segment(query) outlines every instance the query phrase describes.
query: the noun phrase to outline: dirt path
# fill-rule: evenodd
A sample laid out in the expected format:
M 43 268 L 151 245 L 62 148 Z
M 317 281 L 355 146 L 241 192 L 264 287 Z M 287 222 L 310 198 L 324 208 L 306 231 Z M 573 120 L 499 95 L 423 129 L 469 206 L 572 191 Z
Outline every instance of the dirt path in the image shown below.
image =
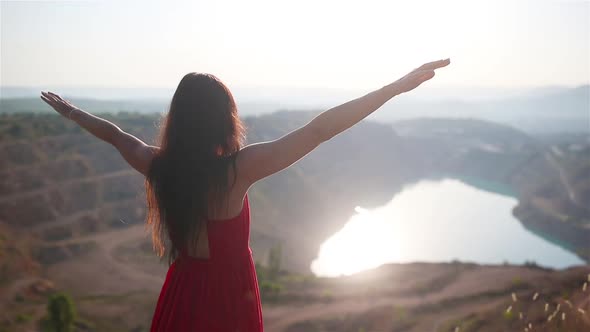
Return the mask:
M 99 247 L 87 255 L 60 263 L 50 267 L 48 273 L 55 279 L 77 289 L 91 289 L 92 293 L 108 293 L 129 292 L 135 290 L 149 290 L 158 291 L 163 282 L 166 270 L 164 265 L 159 273 L 148 273 L 136 268 L 132 265 L 119 260 L 114 255 L 117 247 L 124 244 L 134 243 L 149 237 L 143 225 L 135 225 L 124 229 L 106 232 L 74 239 L 55 242 L 57 244 L 70 244 L 88 241 L 95 241 Z M 79 280 L 84 281 L 95 280 L 91 288 Z
M 396 296 L 387 294 L 365 300 L 353 299 L 342 300 L 336 299 L 328 303 L 316 303 L 295 307 L 291 305 L 279 306 L 268 306 L 263 308 L 263 313 L 265 329 L 275 332 L 283 331 L 293 324 L 310 320 L 327 319 L 331 317 L 349 314 L 359 314 L 369 310 L 385 306 L 399 306 L 410 308 L 429 303 L 439 303 L 444 300 L 463 298 L 487 292 L 504 290 L 511 286 L 516 274 L 524 280 L 541 277 L 548 272 L 540 270 L 532 270 L 519 267 L 483 267 L 473 270 L 468 270 L 461 273 L 451 282 L 440 290 L 424 295 Z M 446 321 L 451 316 L 461 316 L 470 312 L 489 309 L 506 301 L 506 298 L 491 299 L 487 298 L 483 300 L 475 300 L 463 302 L 432 314 L 430 318 L 419 323 L 419 329 L 413 329 L 419 331 L 435 331 L 438 326 Z
M 21 191 L 12 194 L 4 195 L 0 196 L 0 203 L 9 202 L 25 197 L 29 196 L 33 196 L 39 194 L 45 195 L 51 192 L 60 188 L 71 184 L 87 182 L 100 181 L 104 180 L 109 178 L 116 177 L 127 175 L 131 176 L 135 175 L 135 171 L 128 169 L 124 169 L 126 170 L 121 170 L 107 173 L 97 174 L 82 177 L 78 178 L 68 179 L 58 182 L 52 182 L 45 185 L 41 188 L 31 190 Z
M 306 305 L 299 307 L 288 306 L 274 307 L 263 307 L 263 313 L 265 330 L 276 332 L 284 331 L 290 326 L 296 323 L 310 320 L 330 318 L 337 315 L 356 314 L 375 308 L 387 305 L 392 305 L 415 306 L 422 302 L 422 299 L 416 297 L 408 298 L 383 297 L 383 298 L 372 299 L 369 301 L 347 300 L 346 301 L 338 300 L 328 303 L 322 303 Z
M 427 303 L 435 303 L 454 298 L 442 293 L 427 297 L 418 296 L 400 297 L 389 296 L 365 301 L 351 300 L 344 301 L 336 300 L 330 303 L 306 305 L 295 308 L 291 306 L 277 307 L 265 307 L 263 310 L 265 329 L 269 331 L 278 332 L 284 331 L 290 326 L 296 323 L 313 320 L 328 319 L 336 316 L 340 316 L 350 314 L 359 314 L 374 309 L 386 306 L 394 306 L 408 308 L 412 308 Z M 491 299 L 470 301 L 453 306 L 447 306 L 444 310 L 440 310 L 435 313 L 428 319 L 422 319 L 413 330 L 422 331 L 437 331 L 437 328 L 451 317 L 460 317 L 475 311 L 487 310 L 495 307 L 507 301 L 505 298 L 492 300 Z
M 484 300 L 468 302 L 454 307 L 445 307 L 446 310 L 435 313 L 427 320 L 421 320 L 414 328 L 415 331 L 430 331 L 437 332 L 441 326 L 453 318 L 462 318 L 474 312 L 478 312 L 491 310 L 501 305 L 507 301 L 501 297 L 500 299 L 490 300 Z

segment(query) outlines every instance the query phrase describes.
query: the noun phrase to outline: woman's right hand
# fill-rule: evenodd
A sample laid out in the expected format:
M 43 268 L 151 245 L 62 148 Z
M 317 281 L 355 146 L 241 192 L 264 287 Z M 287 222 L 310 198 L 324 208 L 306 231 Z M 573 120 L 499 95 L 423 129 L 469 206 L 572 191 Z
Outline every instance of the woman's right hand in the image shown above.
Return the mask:
M 410 91 L 414 89 L 424 82 L 431 79 L 435 76 L 435 69 L 441 68 L 446 66 L 450 64 L 450 59 L 448 58 L 446 59 L 427 63 L 415 69 L 403 77 L 389 85 L 389 87 L 393 88 L 397 95 L 399 94 Z
M 41 99 L 49 105 L 57 112 L 68 119 L 72 120 L 72 113 L 80 108 L 75 106 L 68 101 L 64 99 L 58 95 L 51 92 L 41 92 Z

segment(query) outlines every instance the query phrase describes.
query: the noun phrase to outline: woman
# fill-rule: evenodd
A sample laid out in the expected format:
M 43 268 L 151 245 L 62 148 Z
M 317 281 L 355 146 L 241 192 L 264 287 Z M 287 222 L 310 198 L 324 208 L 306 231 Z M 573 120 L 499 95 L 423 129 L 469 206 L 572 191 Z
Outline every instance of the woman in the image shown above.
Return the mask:
M 304 126 L 276 140 L 242 147 L 242 129 L 233 97 L 227 87 L 212 75 L 191 73 L 182 79 L 173 97 L 161 131 L 158 146 L 150 146 L 111 123 L 81 110 L 52 92 L 42 92 L 41 98 L 62 115 L 75 122 L 95 136 L 113 145 L 130 165 L 145 176 L 148 212 L 147 223 L 151 228 L 154 249 L 160 257 L 167 255 L 170 266 L 158 300 L 152 322 L 151 331 L 263 331 L 259 291 L 249 243 L 250 218 L 247 191 L 256 182 L 290 166 L 321 144 L 354 125 L 373 112 L 394 96 L 411 90 L 435 76 L 434 70 L 449 65 L 450 59 L 425 64 L 398 80 L 364 96 L 323 112 Z

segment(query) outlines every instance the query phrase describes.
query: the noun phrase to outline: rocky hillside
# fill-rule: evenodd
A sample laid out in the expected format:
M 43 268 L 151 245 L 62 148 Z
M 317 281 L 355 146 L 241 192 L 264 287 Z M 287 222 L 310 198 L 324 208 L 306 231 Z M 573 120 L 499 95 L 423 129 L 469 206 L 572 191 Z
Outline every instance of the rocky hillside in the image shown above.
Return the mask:
M 515 212 L 525 225 L 586 258 L 590 248 L 584 240 L 590 238 L 589 184 L 585 180 L 590 166 L 589 143 L 582 138 L 573 143 L 550 144 L 537 140 L 509 127 L 473 120 L 428 119 L 399 122 L 395 125 L 396 131 L 386 125 L 364 122 L 324 144 L 298 164 L 255 185 L 250 192 L 253 208 L 252 248 L 263 260 L 270 247 L 281 242 L 285 247 L 285 264 L 289 269 L 306 272 L 321 243 L 343 225 L 358 204 L 369 207 L 386 203 L 402 185 L 424 177 L 441 176 L 457 176 L 503 183 L 513 189 L 521 201 Z M 38 257 L 42 263 L 54 263 L 84 252 L 92 247 L 92 243 L 79 243 L 76 239 L 142 224 L 145 214 L 142 177 L 131 169 L 111 146 L 97 140 L 56 115 L 4 114 L 0 122 L 0 191 L 0 220 L 14 228 L 31 230 L 40 240 Z M 307 122 L 315 113 L 280 112 L 269 115 L 246 118 L 249 141 L 255 142 L 274 139 Z M 122 127 L 149 142 L 153 142 L 158 120 L 157 116 L 120 113 L 114 120 Z
M 539 137 L 532 137 L 512 128 L 493 123 L 476 120 L 420 119 L 398 122 L 394 126 L 408 149 L 416 153 L 427 173 L 449 176 L 468 177 L 475 181 L 484 180 L 506 185 L 508 192 L 518 198 L 519 202 L 513 213 L 527 229 L 575 253 L 586 261 L 590 261 L 590 134 L 564 134 Z

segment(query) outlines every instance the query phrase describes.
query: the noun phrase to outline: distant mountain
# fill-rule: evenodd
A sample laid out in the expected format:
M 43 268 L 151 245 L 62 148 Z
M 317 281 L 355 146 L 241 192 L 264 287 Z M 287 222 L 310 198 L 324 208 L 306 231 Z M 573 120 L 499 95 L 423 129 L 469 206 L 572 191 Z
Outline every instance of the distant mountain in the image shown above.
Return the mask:
M 398 100 L 386 105 L 383 110 L 375 114 L 374 119 L 388 122 L 416 118 L 465 118 L 482 119 L 509 125 L 531 134 L 563 132 L 581 132 L 590 133 L 590 84 L 574 88 L 548 88 L 533 90 L 521 95 L 500 99 L 472 101 L 449 100 L 433 101 L 424 102 L 403 96 Z
M 162 112 L 166 110 L 168 101 L 160 100 L 110 100 L 88 99 L 68 99 L 77 106 L 92 113 L 103 113 L 132 112 L 151 113 Z M 49 113 L 54 112 L 49 106 L 38 97 L 29 98 L 16 98 L 0 99 L 0 113 Z
M 4 99 L 27 98 L 34 98 L 38 96 L 40 92 L 48 90 L 61 94 L 79 99 L 119 100 L 131 100 L 154 99 L 169 100 L 172 96 L 175 90 L 171 88 L 151 88 L 147 87 L 141 88 L 119 88 L 97 87 L 87 86 L 89 87 L 74 87 L 52 86 L 34 86 L 30 87 L 12 86 L 0 86 L 0 98 Z
M 403 119 L 426 118 L 469 118 L 492 121 L 512 126 L 531 134 L 540 134 L 566 132 L 590 133 L 590 84 L 574 88 L 555 86 L 549 86 L 527 90 L 519 89 L 503 92 L 491 88 L 487 97 L 481 97 L 483 90 L 474 88 L 466 89 L 460 98 L 449 99 L 449 95 L 458 95 L 448 91 L 435 99 L 436 93 L 432 92 L 403 95 L 386 104 L 382 109 L 369 117 L 374 120 L 389 123 Z M 285 109 L 325 109 L 361 95 L 363 92 L 332 89 L 300 89 L 264 88 L 252 89 L 236 89 L 235 94 L 240 113 L 244 116 L 266 114 Z M 57 89 L 80 107 L 92 112 L 106 112 L 135 111 L 145 113 L 166 111 L 173 92 L 169 89 L 151 88 L 142 89 L 72 88 Z M 38 98 L 39 88 L 0 87 L 0 113 L 51 111 Z
M 170 103 L 170 99 L 150 99 L 146 98 L 140 99 L 112 99 L 104 100 L 100 99 L 78 98 L 70 98 L 67 94 L 63 96 L 77 106 L 92 113 L 109 113 L 128 112 L 151 113 L 158 113 L 167 111 Z M 54 111 L 39 98 L 35 97 L 4 98 L 0 100 L 0 114 L 5 113 L 50 113 Z M 238 108 L 241 115 L 246 116 L 272 113 L 278 110 L 290 108 L 288 104 L 276 102 L 258 102 L 252 101 L 238 102 Z

